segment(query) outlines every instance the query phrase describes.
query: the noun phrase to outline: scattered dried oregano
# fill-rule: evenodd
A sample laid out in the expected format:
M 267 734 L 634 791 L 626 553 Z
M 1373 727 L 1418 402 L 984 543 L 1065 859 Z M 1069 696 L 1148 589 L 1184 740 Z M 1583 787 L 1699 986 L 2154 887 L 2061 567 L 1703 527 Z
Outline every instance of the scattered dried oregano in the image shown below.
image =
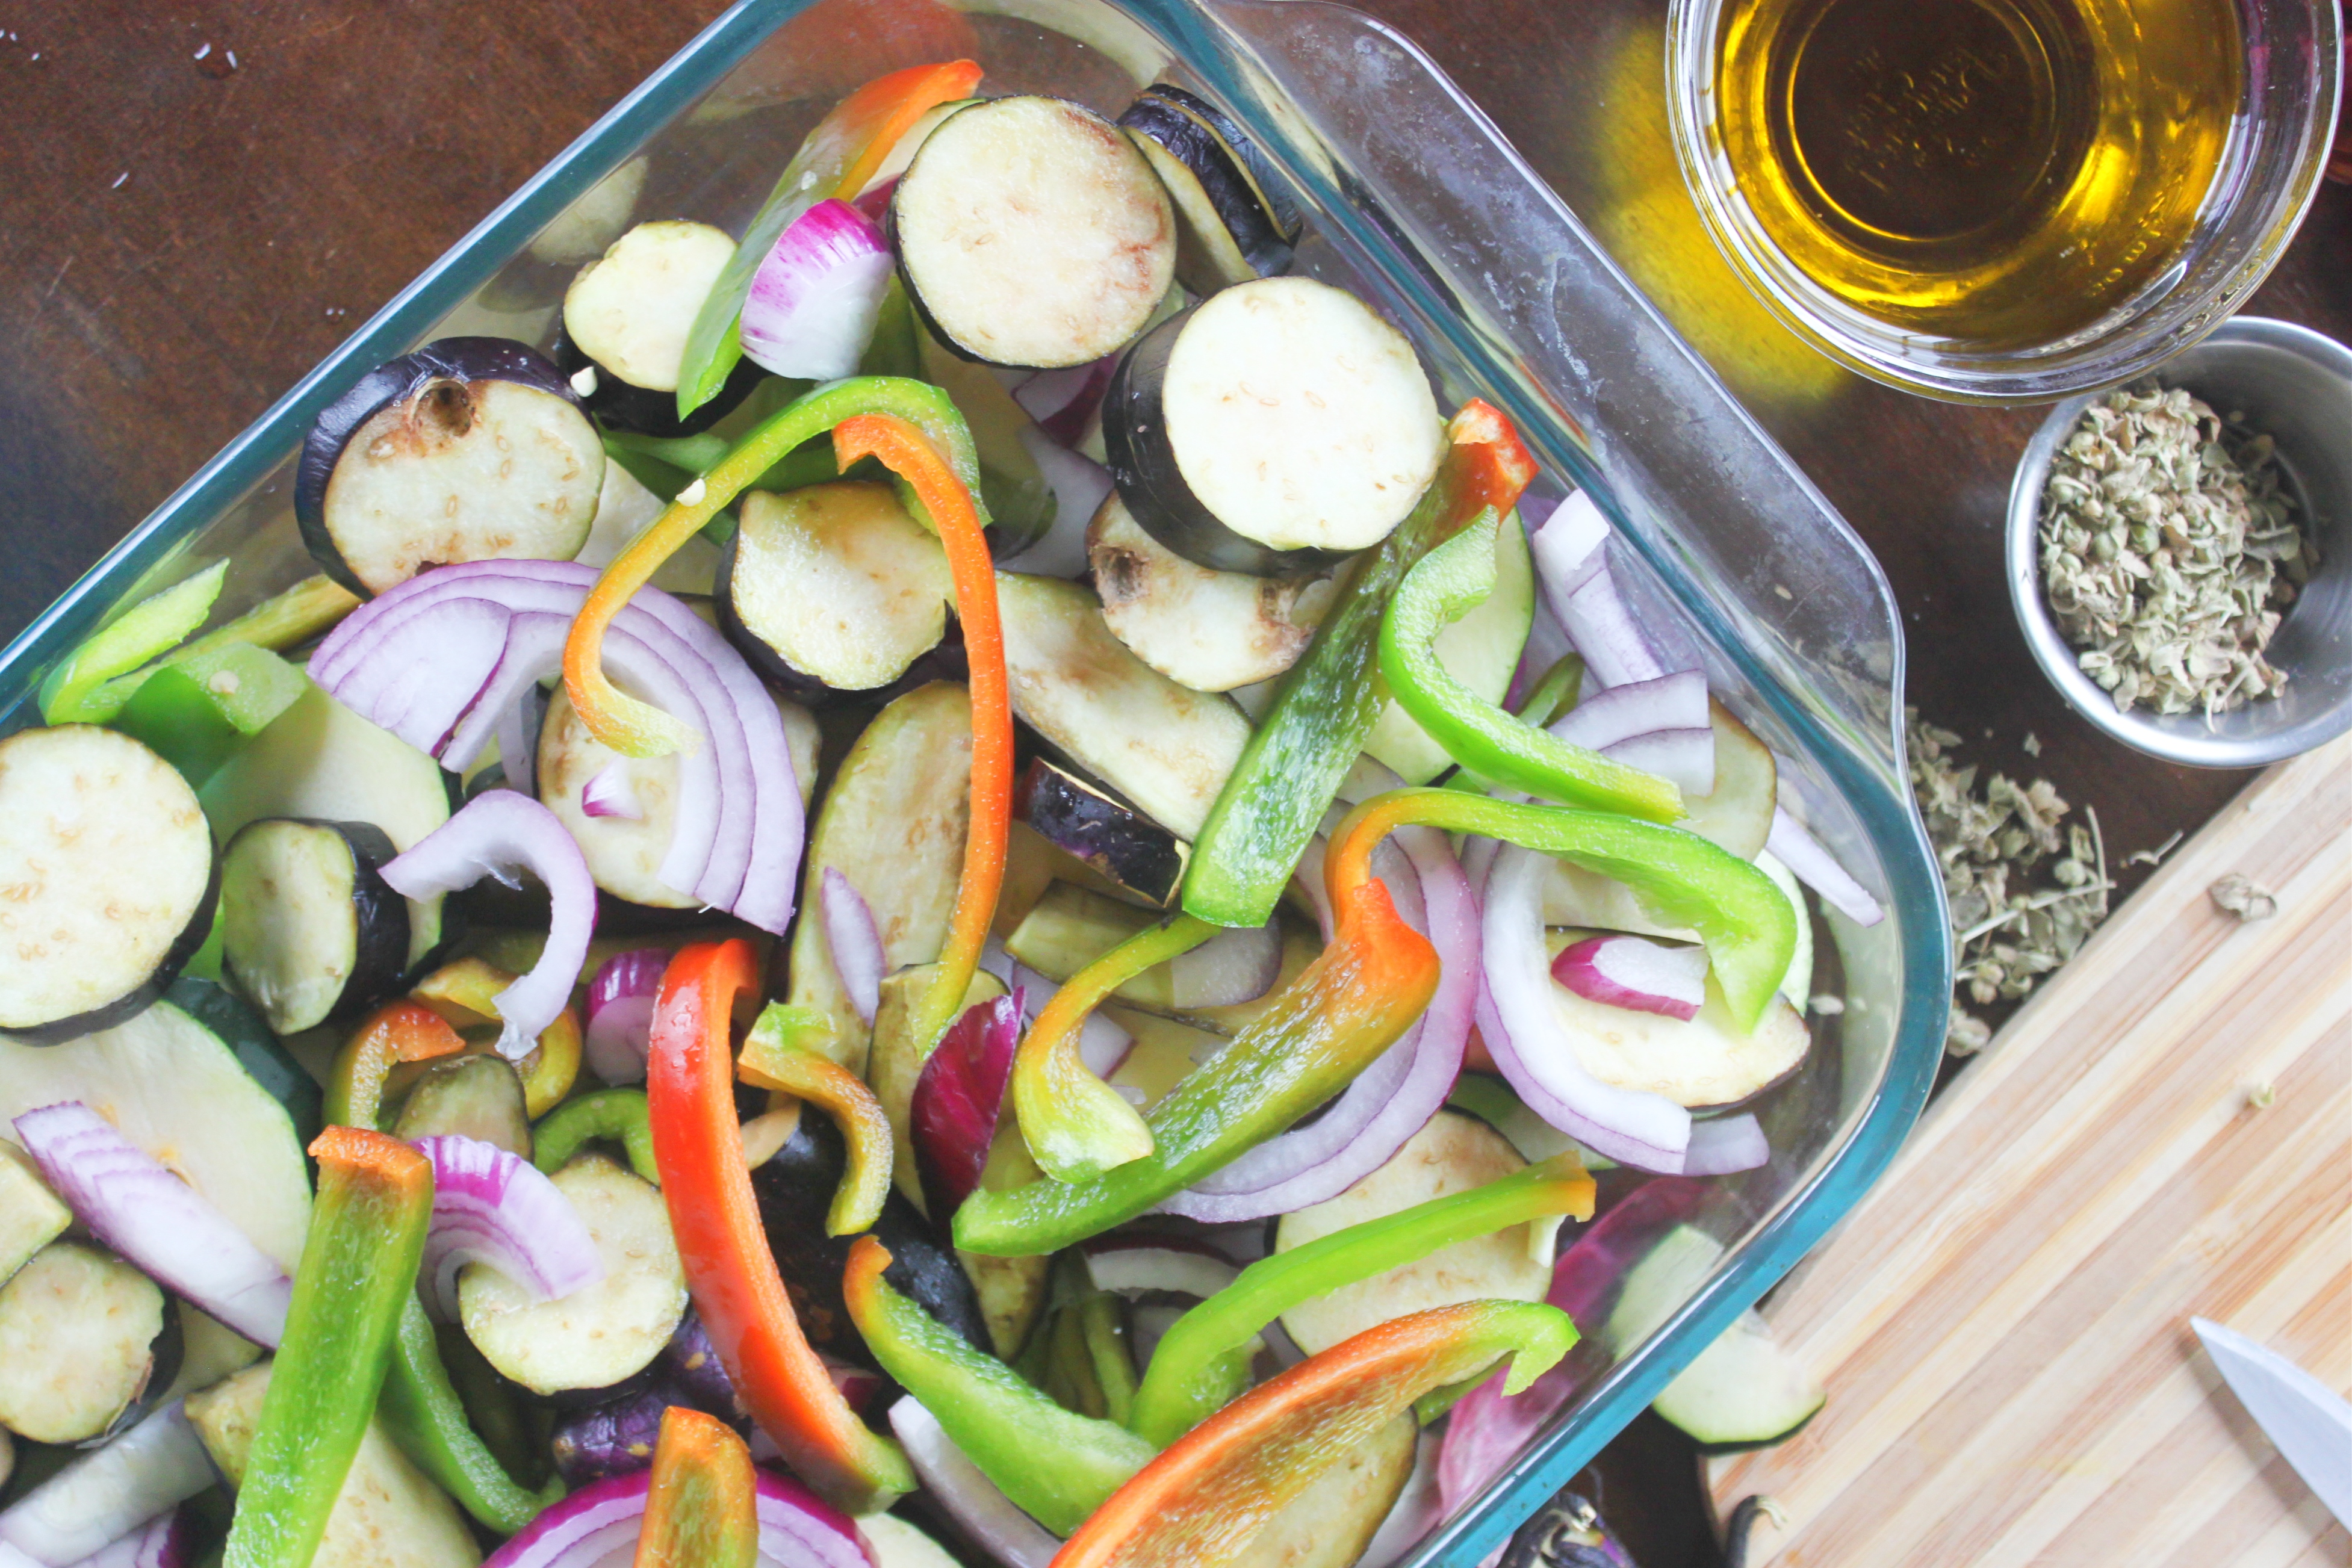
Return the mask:
M 2279 691 L 2287 678 L 2263 657 L 2285 610 L 2317 563 L 2316 550 L 2294 522 L 2294 503 L 2282 491 L 2271 436 L 2248 432 L 2235 414 L 2228 421 L 2185 391 L 2143 384 L 2095 402 L 2053 457 L 2042 500 L 2039 538 L 2041 569 L 2048 602 L 2084 673 L 2110 693 L 2120 711 L 2143 703 L 2162 714 L 2218 713 Z
M 2071 809 L 2045 779 L 2024 787 L 1996 772 L 1978 789 L 1975 766 L 1960 767 L 1948 755 L 1962 737 L 1921 721 L 1916 709 L 1906 709 L 1910 781 L 1942 869 L 1956 956 L 1956 994 L 1946 1044 L 1952 1055 L 1969 1055 L 1990 1040 L 1990 1026 L 1961 1004 L 1987 1005 L 2023 998 L 2043 976 L 2071 959 L 2109 911 L 2110 881 L 2095 812 L 2085 810 L 2088 825 L 2060 826 Z

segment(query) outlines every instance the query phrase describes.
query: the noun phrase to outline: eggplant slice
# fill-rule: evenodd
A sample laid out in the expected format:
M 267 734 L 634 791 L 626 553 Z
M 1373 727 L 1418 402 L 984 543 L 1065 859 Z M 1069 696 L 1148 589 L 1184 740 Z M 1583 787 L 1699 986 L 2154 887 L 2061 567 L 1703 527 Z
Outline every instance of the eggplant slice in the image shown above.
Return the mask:
M 950 115 L 928 136 L 893 193 L 888 215 L 906 291 L 935 337 L 962 357 L 999 365 L 1046 369 L 1083 364 L 1118 350 L 1140 331 L 1174 279 L 1177 228 L 1167 193 L 1144 156 L 1118 129 L 1082 105 L 1052 97 L 1017 96 L 979 103 Z
M 677 416 L 676 394 L 688 332 L 707 296 L 735 252 L 735 241 L 722 230 L 698 222 L 657 221 L 636 225 L 579 270 L 565 294 L 554 360 L 576 391 L 583 386 L 585 409 L 608 426 L 659 436 L 687 435 L 707 429 L 741 402 L 766 373 L 747 359 L 737 365 L 718 394 L 683 421 Z M 593 370 L 593 379 L 580 379 L 583 370 Z
M 99 1247 L 61 1239 L 41 1249 L 0 1286 L 0 1426 L 34 1441 L 50 1444 L 85 1443 L 111 1430 L 149 1388 L 160 1392 L 174 1379 L 180 1357 L 178 1322 L 160 1290 L 137 1268 Z
M 1119 119 L 1169 190 L 1179 224 L 1178 276 L 1187 287 L 1203 295 L 1257 277 L 1276 275 L 1287 268 L 1303 226 L 1297 207 L 1285 196 L 1256 147 L 1225 114 L 1195 95 L 1165 83 L 1146 88 Z
M 397 854 L 384 831 L 369 823 L 267 818 L 238 830 L 223 854 L 221 913 L 224 973 L 278 1035 L 290 1035 L 373 1002 L 398 989 L 411 947 L 407 904 L 383 882 L 379 870 Z
M 1305 277 L 1278 277 L 1231 287 L 1149 333 L 1122 361 L 1103 406 L 1105 446 L 1118 490 L 1139 523 L 1170 549 L 1210 570 L 1276 577 L 1316 573 L 1384 538 L 1407 517 L 1437 472 L 1447 444 L 1431 385 L 1406 339 L 1352 295 Z
M 384 592 L 432 565 L 490 559 L 572 559 L 588 540 L 605 462 L 601 440 L 564 374 L 545 356 L 525 344 L 499 338 L 449 338 L 380 366 L 321 413 L 308 436 L 296 477 L 295 507 L 305 545 L 329 576 L 362 596 Z
M 112 730 L 77 725 L 23 730 L 0 741 L 0 1028 L 30 1043 L 57 1043 L 106 1029 L 141 1011 L 168 987 L 210 931 L 219 875 L 210 831 L 196 796 L 181 774 L 141 742 Z
M 1137 524 L 1123 500 L 1114 492 L 1097 513 L 1087 535 L 1087 554 L 1107 625 L 1144 663 L 1180 685 L 1202 692 L 1227 692 L 1281 675 L 1303 654 L 1334 595 L 1331 578 L 1269 578 L 1203 568 L 1166 548 Z
M 727 546 L 719 578 L 720 627 L 760 669 L 795 690 L 866 691 L 888 685 L 944 638 L 952 582 L 939 538 L 912 519 L 887 485 L 842 480 L 778 494 L 753 491 L 743 500 L 738 529 Z
M 1191 847 L 1167 829 L 1069 771 L 1040 757 L 1030 764 L 1016 789 L 1015 814 L 1047 841 L 1122 888 L 1162 908 L 1173 899 L 1181 883 Z

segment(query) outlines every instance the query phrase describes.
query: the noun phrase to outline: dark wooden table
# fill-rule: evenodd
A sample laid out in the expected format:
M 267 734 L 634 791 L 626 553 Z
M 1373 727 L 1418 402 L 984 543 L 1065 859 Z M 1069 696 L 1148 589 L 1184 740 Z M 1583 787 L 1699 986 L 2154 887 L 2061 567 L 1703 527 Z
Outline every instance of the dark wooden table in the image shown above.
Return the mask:
M 13 635 L 163 497 L 346 334 L 719 10 L 719 0 L 600 0 L 587 5 L 451 4 L 446 0 L 0 1 L 0 514 L 11 565 L 0 580 L 0 640 Z M 2096 806 L 2117 855 L 2198 826 L 2244 779 L 2158 765 L 2117 747 L 2070 715 L 2031 663 L 2001 587 L 2000 530 L 2010 472 L 2040 414 L 1943 406 L 1866 383 L 1811 355 L 1750 303 L 1698 227 L 1667 149 L 1661 85 L 1664 0 L 1365 0 L 1368 8 L 1423 45 L 1496 120 L 1771 429 L 1878 554 L 1895 586 L 1910 635 L 1910 700 L 1969 738 L 1974 759 L 2054 781 L 2066 797 Z M 1646 1416 L 1601 1461 L 1610 1513 L 1646 1568 L 1694 1568 L 1716 1560 L 1686 1445 Z M 2331 186 L 2253 308 L 2352 339 L 2352 191 Z

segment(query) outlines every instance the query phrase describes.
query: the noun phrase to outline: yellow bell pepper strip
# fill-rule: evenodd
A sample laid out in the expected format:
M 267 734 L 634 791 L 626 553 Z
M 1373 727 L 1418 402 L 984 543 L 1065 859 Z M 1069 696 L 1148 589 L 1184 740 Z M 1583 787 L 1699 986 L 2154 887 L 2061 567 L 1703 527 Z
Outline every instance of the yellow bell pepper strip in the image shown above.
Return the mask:
M 665 975 L 650 1035 L 648 1103 L 662 1188 L 692 1300 L 746 1408 L 799 1476 L 837 1506 L 855 1512 L 879 1509 L 917 1484 L 902 1450 L 867 1427 L 845 1402 L 824 1364 L 803 1334 L 763 1230 L 744 1159 L 734 1103 L 730 1015 L 739 994 L 756 993 L 761 980 L 751 945 L 740 939 L 688 946 L 673 958 Z
M 695 500 L 675 500 L 605 567 L 573 621 L 564 651 L 563 672 L 568 694 L 587 728 L 603 744 L 633 758 L 658 757 L 695 743 L 696 737 L 677 718 L 614 687 L 603 671 L 602 641 L 614 615 L 675 551 L 794 448 L 858 414 L 892 414 L 918 427 L 966 491 L 968 506 L 984 527 L 988 519 L 979 496 L 980 468 L 969 427 L 944 391 L 924 382 L 895 377 L 859 377 L 831 383 L 804 394 L 758 424 L 683 495 Z
M 471 955 L 438 968 L 412 988 L 410 998 L 438 1012 L 457 1028 L 499 1021 L 495 998 L 518 979 L 517 975 Z M 534 1118 L 545 1115 L 564 1101 L 576 1082 L 583 1057 L 583 1034 L 577 1009 L 568 1007 L 541 1034 L 533 1050 L 514 1064 L 525 1092 L 527 1114 Z
M 103 691 L 109 684 L 179 644 L 203 624 L 224 585 L 228 562 L 223 561 L 140 601 L 77 646 L 43 679 L 38 702 L 47 724 L 103 723 L 115 716 L 131 693 L 124 691 L 118 699 Z
M 827 198 L 854 198 L 871 179 L 897 142 L 925 113 L 940 104 L 969 97 L 982 78 L 982 68 L 970 59 L 904 68 L 868 82 L 835 106 L 806 138 L 746 231 L 729 264 L 708 294 L 688 335 L 677 387 L 677 414 L 682 421 L 719 392 L 740 360 L 740 316 L 757 270 L 785 230 L 808 208 Z
M 1386 695 L 1378 680 L 1378 640 L 1389 599 L 1406 572 L 1428 549 L 1452 537 L 1486 509 L 1507 513 L 1537 469 L 1507 418 L 1475 399 L 1460 409 L 1447 428 L 1452 444 L 1436 477 L 1405 521 L 1362 560 L 1261 719 L 1195 844 L 1181 895 L 1188 914 L 1226 926 L 1256 926 L 1266 921 L 1378 717 Z
M 1087 1067 L 1078 1051 L 1079 1032 L 1089 1015 L 1123 983 L 1158 964 L 1192 950 L 1216 934 L 1217 926 L 1181 914 L 1165 924 L 1147 928 L 1087 965 L 1058 989 L 1018 1047 L 1011 1086 L 1020 1131 L 1038 1166 L 1055 1181 L 1083 1182 L 1152 1152 L 1153 1138 L 1139 1111 Z
M 1327 883 L 1335 916 L 1335 937 L 1286 989 L 1280 991 L 1224 1050 L 1178 1083 L 1144 1118 L 1154 1143 L 1150 1153 L 1080 1184 L 1043 1180 L 1000 1191 L 978 1190 L 967 1199 L 952 1221 L 956 1244 L 966 1251 L 1018 1257 L 1056 1251 L 1133 1218 L 1293 1124 L 1351 1080 L 1426 1009 L 1436 987 L 1440 962 L 1431 944 L 1399 917 L 1384 885 L 1370 874 L 1369 858 L 1377 837 L 1334 842 L 1326 859 Z
M 1790 900 L 1765 873 L 1686 830 L 1617 815 L 1489 799 L 1439 788 L 1402 789 L 1374 797 L 1360 806 L 1335 830 L 1329 861 L 1335 867 L 1408 822 L 1493 838 L 1561 858 L 1630 886 L 1648 914 L 1668 926 L 1696 928 L 1707 949 L 1712 975 L 1739 1028 L 1751 1030 L 1775 994 L 1794 951 L 1797 918 Z
M 1433 645 L 1439 632 L 1490 595 L 1496 580 L 1496 545 L 1500 519 L 1487 509 L 1456 536 L 1434 548 L 1408 571 L 1391 599 L 1379 638 L 1379 666 L 1391 695 L 1457 763 L 1511 789 L 1569 805 L 1669 822 L 1685 815 L 1680 790 L 1673 782 L 1612 760 L 1591 748 L 1569 743 L 1538 726 L 1526 724 L 1466 687 L 1440 663 Z
M 306 1568 L 314 1556 L 384 1383 L 402 1306 L 412 1299 L 433 1201 L 431 1163 L 412 1146 L 382 1134 L 334 1125 L 323 1132 L 309 1149 L 319 1168 L 316 1200 L 294 1283 L 286 1328 L 260 1412 L 225 1552 L 225 1568 Z
M 589 1141 L 606 1140 L 621 1144 L 633 1171 L 643 1179 L 659 1186 L 659 1170 L 654 1155 L 646 1093 L 633 1088 L 610 1088 L 569 1100 L 534 1124 L 532 1134 L 533 1164 L 550 1176 L 562 1168 Z
M 1252 1536 L 1274 1515 L 1426 1392 L 1477 1377 L 1505 1357 L 1511 1359 L 1506 1388 L 1515 1394 L 1561 1359 L 1578 1338 L 1566 1313 L 1538 1302 L 1477 1301 L 1419 1312 L 1381 1324 L 1289 1368 L 1224 1408 L 1154 1459 L 1080 1525 L 1052 1561 L 1052 1568 L 1186 1568 L 1237 1561 Z
M 1013 1501 L 1056 1534 L 1066 1534 L 1153 1458 L 1153 1448 L 1121 1427 L 1066 1409 L 1005 1364 L 973 1346 L 883 1280 L 891 1254 L 869 1235 L 855 1243 L 845 1272 L 844 1297 L 854 1322 L 883 1369 L 934 1416 L 956 1444 Z
M 1013 723 L 993 564 L 984 535 L 986 521 L 976 499 L 976 479 L 967 475 L 927 429 L 887 411 L 845 418 L 833 429 L 836 457 L 844 470 L 861 456 L 873 455 L 910 486 L 941 540 L 950 568 L 969 669 L 972 734 L 967 838 L 957 897 L 933 977 L 910 1020 L 910 1032 L 927 1054 L 955 1019 L 989 936 L 1003 883 L 1012 809 Z
M 1554 1215 L 1589 1220 L 1595 1202 L 1595 1185 L 1573 1154 L 1562 1154 L 1475 1188 L 1438 1197 L 1394 1214 L 1349 1227 L 1251 1264 L 1232 1284 L 1186 1312 L 1160 1340 L 1139 1389 L 1129 1427 L 1158 1448 L 1171 1445 L 1246 1388 L 1256 1336 L 1265 1326 L 1299 1303 L 1408 1263 L 1463 1240 Z
M 654 1456 L 646 1503 L 633 1560 L 634 1568 L 752 1568 L 758 1558 L 759 1536 L 754 1471 L 746 1443 L 730 1427 L 699 1409 L 673 1404 L 664 1410 Z
M 397 999 L 382 1005 L 366 1018 L 339 1053 L 329 1077 L 323 1106 L 324 1120 L 330 1124 L 374 1131 L 379 1127 L 385 1085 L 394 1065 L 462 1053 L 466 1042 L 442 1016 L 415 1002 Z
M 827 1235 L 847 1236 L 869 1229 L 877 1220 L 891 1188 L 894 1146 L 889 1121 L 878 1100 L 864 1081 L 828 1058 L 789 1042 L 789 1038 L 768 1046 L 755 1068 L 749 1040 L 737 1073 L 746 1082 L 814 1103 L 831 1115 L 844 1135 L 847 1166 L 827 1213 Z M 786 1004 L 770 1004 L 752 1029 L 753 1037 L 782 1034 L 800 1010 Z
M 521 1530 L 545 1507 L 562 1499 L 566 1490 L 560 1479 L 551 1479 L 537 1492 L 519 1485 L 474 1427 L 440 1354 L 436 1333 L 414 1291 L 402 1305 L 393 1352 L 376 1410 L 389 1436 L 417 1466 L 485 1527 L 509 1536 Z

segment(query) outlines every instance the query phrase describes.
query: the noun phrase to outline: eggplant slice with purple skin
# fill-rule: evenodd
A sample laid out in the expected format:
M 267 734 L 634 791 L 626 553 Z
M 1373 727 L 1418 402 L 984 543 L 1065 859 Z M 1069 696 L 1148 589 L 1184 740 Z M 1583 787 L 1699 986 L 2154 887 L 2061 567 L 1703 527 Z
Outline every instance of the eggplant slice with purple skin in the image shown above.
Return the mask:
M 430 566 L 490 559 L 571 559 L 587 543 L 606 462 L 602 442 L 564 373 L 539 350 L 509 339 L 446 338 L 376 368 L 320 414 L 306 441 L 295 481 L 295 511 L 305 546 L 331 578 L 364 597 L 385 591 Z
M 717 394 L 682 420 L 677 415 L 676 392 L 688 329 L 710 289 L 734 254 L 735 241 L 723 231 L 697 222 L 656 221 L 635 225 L 579 270 L 565 293 L 552 358 L 590 413 L 606 426 L 661 438 L 704 432 L 745 399 L 767 373 L 749 359 L 741 360 Z
M 276 1034 L 291 1035 L 356 1010 L 397 991 L 407 967 L 411 934 L 407 903 L 383 882 L 381 871 L 398 852 L 382 828 L 362 822 L 270 817 L 238 829 L 222 854 L 223 971 L 236 989 L 255 1006 Z
M 1044 838 L 1118 884 L 1158 906 L 1166 906 L 1181 886 L 1191 847 L 1168 829 L 1114 798 L 1110 793 L 1044 758 L 1033 760 L 1018 783 L 1015 813 Z
M 1224 113 L 1196 95 L 1169 84 L 1155 84 L 1145 89 L 1118 120 L 1158 173 L 1171 196 L 1179 225 L 1178 278 L 1193 292 L 1205 295 L 1223 287 L 1285 271 L 1303 228 L 1300 214 L 1255 144 Z

